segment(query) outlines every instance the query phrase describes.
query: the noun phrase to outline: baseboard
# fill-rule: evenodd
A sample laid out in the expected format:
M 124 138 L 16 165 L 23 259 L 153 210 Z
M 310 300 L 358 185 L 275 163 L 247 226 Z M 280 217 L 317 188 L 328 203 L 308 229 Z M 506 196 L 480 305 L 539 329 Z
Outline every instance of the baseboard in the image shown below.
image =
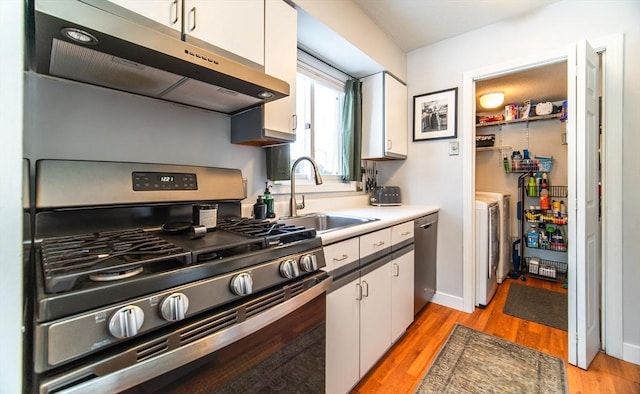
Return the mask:
M 624 361 L 640 365 L 640 346 L 628 343 L 623 343 L 623 359 Z
M 464 312 L 464 308 L 463 299 L 460 297 L 440 292 L 436 292 L 432 298 L 431 302 L 436 304 L 459 310 Z

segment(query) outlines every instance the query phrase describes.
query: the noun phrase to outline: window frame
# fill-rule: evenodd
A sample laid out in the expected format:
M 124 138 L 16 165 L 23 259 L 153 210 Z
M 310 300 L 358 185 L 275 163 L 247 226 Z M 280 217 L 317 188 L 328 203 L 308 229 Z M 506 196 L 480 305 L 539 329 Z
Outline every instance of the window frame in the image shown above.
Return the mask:
M 320 83 L 343 93 L 346 82 L 350 77 L 346 74 L 326 63 L 299 49 L 298 50 L 298 61 L 297 74 L 301 74 L 317 83 Z M 341 175 L 322 175 L 323 181 L 323 185 L 316 185 L 310 174 L 298 174 L 296 177 L 296 191 L 302 193 L 357 192 L 357 182 L 353 181 L 343 181 Z M 290 192 L 290 181 L 275 181 L 272 190 L 272 194 L 284 194 Z M 311 128 L 310 155 L 312 158 L 315 147 L 315 136 L 313 110 L 310 117 Z M 311 94 L 313 101 L 313 84 Z M 300 96 L 295 99 L 299 100 Z

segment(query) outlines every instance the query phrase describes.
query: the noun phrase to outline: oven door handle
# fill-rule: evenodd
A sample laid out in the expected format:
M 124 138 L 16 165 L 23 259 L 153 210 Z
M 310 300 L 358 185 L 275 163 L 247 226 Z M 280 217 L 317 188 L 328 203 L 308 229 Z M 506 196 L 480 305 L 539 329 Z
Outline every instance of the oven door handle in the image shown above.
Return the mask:
M 303 306 L 317 297 L 325 293 L 332 283 L 332 277 L 328 276 L 312 287 L 290 299 L 244 321 L 185 345 L 141 362 L 124 367 L 120 364 L 120 369 L 109 371 L 110 367 L 118 364 L 123 359 L 131 360 L 129 353 L 144 345 L 139 345 L 121 354 L 85 365 L 75 370 L 43 382 L 40 386 L 40 393 L 45 394 L 54 391 L 58 393 L 110 393 L 117 392 L 130 388 L 187 364 L 235 342 L 275 322 Z

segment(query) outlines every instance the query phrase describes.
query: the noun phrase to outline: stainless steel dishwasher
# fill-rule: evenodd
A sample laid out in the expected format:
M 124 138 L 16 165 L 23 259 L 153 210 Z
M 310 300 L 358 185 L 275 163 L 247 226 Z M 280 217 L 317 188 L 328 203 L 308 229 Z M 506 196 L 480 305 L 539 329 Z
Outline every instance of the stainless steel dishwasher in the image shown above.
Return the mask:
M 415 281 L 414 290 L 414 315 L 417 315 L 422 309 L 432 298 L 436 290 L 436 273 L 437 239 L 437 230 L 438 212 L 414 220 Z

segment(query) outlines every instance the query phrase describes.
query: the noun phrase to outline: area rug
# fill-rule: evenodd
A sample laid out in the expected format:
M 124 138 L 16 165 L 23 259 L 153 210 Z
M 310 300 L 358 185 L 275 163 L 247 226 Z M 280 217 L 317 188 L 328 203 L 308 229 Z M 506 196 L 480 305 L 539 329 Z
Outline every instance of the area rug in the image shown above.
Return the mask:
M 545 393 L 568 393 L 565 366 L 563 360 L 517 344 L 458 324 L 454 328 L 448 339 L 414 393 L 434 393 Z
M 503 313 L 523 319 L 567 331 L 568 323 L 568 307 L 567 294 L 557 292 L 545 289 L 528 286 L 515 283 L 511 283 L 504 308 Z

